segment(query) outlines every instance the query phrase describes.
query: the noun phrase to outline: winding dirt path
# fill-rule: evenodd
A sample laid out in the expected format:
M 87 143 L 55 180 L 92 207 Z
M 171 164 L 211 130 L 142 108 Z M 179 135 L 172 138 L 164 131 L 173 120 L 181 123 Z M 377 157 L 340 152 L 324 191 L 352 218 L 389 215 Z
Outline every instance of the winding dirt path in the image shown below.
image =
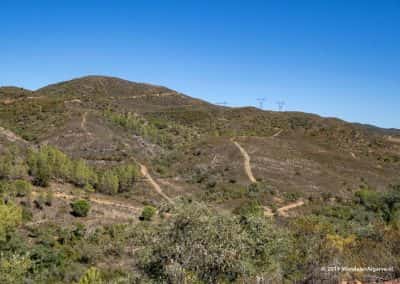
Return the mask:
M 175 204 L 174 203 L 163 191 L 159 185 L 152 177 L 149 173 L 149 172 L 146 166 L 139 164 L 140 166 L 140 171 L 142 175 L 146 178 L 155 191 L 171 204 Z
M 88 136 L 92 136 L 92 133 L 88 131 L 87 126 L 87 117 L 88 113 L 86 110 L 82 116 L 81 124 L 80 125 L 82 130 L 86 133 L 87 133 Z
M 244 159 L 244 168 L 246 173 L 248 177 L 251 182 L 256 183 L 257 181 L 254 176 L 251 169 L 251 163 L 250 157 L 244 148 L 237 142 L 232 139 L 231 140 L 240 151 Z M 287 211 L 305 205 L 304 201 L 300 200 L 282 207 L 277 210 L 277 212 L 280 216 L 287 217 L 288 215 Z M 270 208 L 265 206 L 264 207 L 264 212 L 265 216 L 271 217 L 275 215 L 274 214 Z M 280 130 L 275 134 L 271 137 L 276 137 L 281 134 L 283 130 Z
M 288 211 L 297 207 L 303 206 L 305 204 L 304 201 L 300 200 L 299 201 L 289 204 L 278 209 L 277 211 L 279 215 L 286 217 L 288 216 L 287 211 Z
M 108 199 L 96 197 L 97 196 L 89 196 L 89 200 L 94 203 L 101 205 L 106 205 L 111 206 L 117 208 L 127 209 L 133 211 L 131 212 L 139 213 L 141 212 L 141 208 L 124 203 L 119 202 Z M 72 200 L 75 199 L 79 198 L 79 196 L 77 196 L 57 191 L 53 191 L 53 197 L 60 199 Z M 35 195 L 39 195 L 42 193 L 33 190 L 32 195 L 37 196 Z
M 272 137 L 278 137 L 283 131 L 283 129 L 280 130 L 276 133 L 271 136 Z
M 13 132 L 0 126 L 0 134 L 4 135 L 6 139 L 10 141 L 10 142 L 14 142 L 18 141 L 23 143 L 25 144 L 29 144 L 29 142 L 20 137 Z
M 252 183 L 256 183 L 257 181 L 254 176 L 252 172 L 250 161 L 250 157 L 244 148 L 237 142 L 233 140 L 232 141 L 235 145 L 240 151 L 244 159 L 244 169 L 249 179 Z

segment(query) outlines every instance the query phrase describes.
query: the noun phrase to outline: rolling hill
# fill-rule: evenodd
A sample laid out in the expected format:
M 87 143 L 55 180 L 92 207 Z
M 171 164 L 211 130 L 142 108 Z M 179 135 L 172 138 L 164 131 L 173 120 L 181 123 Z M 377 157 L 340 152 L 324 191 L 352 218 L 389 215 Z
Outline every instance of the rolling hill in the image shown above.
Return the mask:
M 265 283 L 313 283 L 329 279 L 338 283 L 345 280 L 382 281 L 399 278 L 400 250 L 400 131 L 395 129 L 385 129 L 299 112 L 272 112 L 251 107 L 233 108 L 217 106 L 164 87 L 128 81 L 111 77 L 89 76 L 51 85 L 32 91 L 17 87 L 0 87 L 0 283 Z M 349 267 L 394 267 L 371 276 L 367 273 L 333 273 L 320 268 L 337 266 Z
M 400 168 L 400 144 L 396 141 L 397 131 L 349 123 L 333 118 L 323 118 L 316 115 L 296 112 L 270 112 L 250 107 L 238 108 L 220 107 L 179 93 L 164 87 L 132 82 L 110 77 L 90 76 L 46 86 L 33 92 L 14 87 L 0 88 L 0 122 L 3 127 L 35 145 L 51 144 L 74 158 L 82 158 L 95 165 L 106 167 L 132 159 L 145 163 L 156 177 L 175 185 L 179 190 L 170 189 L 173 196 L 190 187 L 190 194 L 206 190 L 211 185 L 215 188 L 233 185 L 246 185 L 250 182 L 243 168 L 242 156 L 231 140 L 235 139 L 247 152 L 251 160 L 251 167 L 256 179 L 265 183 L 275 192 L 283 196 L 294 193 L 306 197 L 327 194 L 345 197 L 363 183 L 380 190 L 392 183 L 398 182 L 398 172 Z

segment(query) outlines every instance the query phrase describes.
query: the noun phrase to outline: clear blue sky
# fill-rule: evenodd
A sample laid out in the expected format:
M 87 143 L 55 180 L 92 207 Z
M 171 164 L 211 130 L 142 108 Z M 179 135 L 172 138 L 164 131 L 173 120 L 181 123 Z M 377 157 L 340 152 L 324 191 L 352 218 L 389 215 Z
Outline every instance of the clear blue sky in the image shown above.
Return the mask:
M 296 110 L 315 113 L 326 116 L 336 116 L 346 120 L 373 124 L 384 127 L 400 127 L 400 0 L 364 0 L 360 1 L 344 0 L 324 1 L 320 0 L 226 1 L 183 0 L 179 1 L 91 1 L 87 0 L 51 1 L 37 1 L 0 0 L 0 85 L 15 85 L 35 89 L 50 83 L 90 74 L 112 75 L 135 81 L 148 82 L 167 86 L 187 94 L 213 102 L 227 101 L 232 106 L 257 105 L 256 97 L 266 97 L 265 109 L 276 109 L 276 101 L 283 100 L 287 103 L 286 110 Z

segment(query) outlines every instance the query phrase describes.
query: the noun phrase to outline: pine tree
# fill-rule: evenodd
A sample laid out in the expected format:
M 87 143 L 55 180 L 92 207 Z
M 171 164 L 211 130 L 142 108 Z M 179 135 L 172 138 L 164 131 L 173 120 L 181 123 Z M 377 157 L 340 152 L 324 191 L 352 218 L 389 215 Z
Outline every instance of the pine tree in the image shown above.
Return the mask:
M 99 191 L 109 194 L 114 194 L 118 193 L 119 183 L 118 177 L 113 171 L 109 170 L 106 170 L 102 175 L 99 181 L 98 186 Z

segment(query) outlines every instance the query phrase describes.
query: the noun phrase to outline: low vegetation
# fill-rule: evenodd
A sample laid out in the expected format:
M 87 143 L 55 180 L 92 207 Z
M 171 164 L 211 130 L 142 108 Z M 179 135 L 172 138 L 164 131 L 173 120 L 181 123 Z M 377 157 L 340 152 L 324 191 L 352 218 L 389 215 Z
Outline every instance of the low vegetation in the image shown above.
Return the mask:
M 399 157 L 398 144 L 386 140 L 386 135 L 399 136 L 397 131 L 378 130 L 303 113 L 271 112 L 250 108 L 223 108 L 192 99 L 164 88 L 132 83 L 112 78 L 89 77 L 58 84 L 33 92 L 9 89 L 0 98 L 0 123 L 7 131 L 0 129 L 0 283 L 77 283 L 81 284 L 118 283 L 301 283 L 362 279 L 376 282 L 400 277 L 400 185 L 391 185 L 384 189 L 388 182 L 398 184 Z M 375 273 L 339 273 L 322 271 L 329 266 L 394 268 Z M 230 138 L 235 138 L 248 153 L 257 182 L 249 183 L 243 168 L 243 159 Z M 152 189 L 149 180 L 158 183 L 163 193 L 175 201 L 164 204 L 159 194 Z M 304 200 L 305 205 L 280 215 L 279 208 Z M 142 178 L 137 160 L 145 164 L 154 180 Z
M 86 200 L 78 200 L 71 203 L 72 214 L 77 217 L 85 217 L 88 215 L 90 208 L 90 203 Z

